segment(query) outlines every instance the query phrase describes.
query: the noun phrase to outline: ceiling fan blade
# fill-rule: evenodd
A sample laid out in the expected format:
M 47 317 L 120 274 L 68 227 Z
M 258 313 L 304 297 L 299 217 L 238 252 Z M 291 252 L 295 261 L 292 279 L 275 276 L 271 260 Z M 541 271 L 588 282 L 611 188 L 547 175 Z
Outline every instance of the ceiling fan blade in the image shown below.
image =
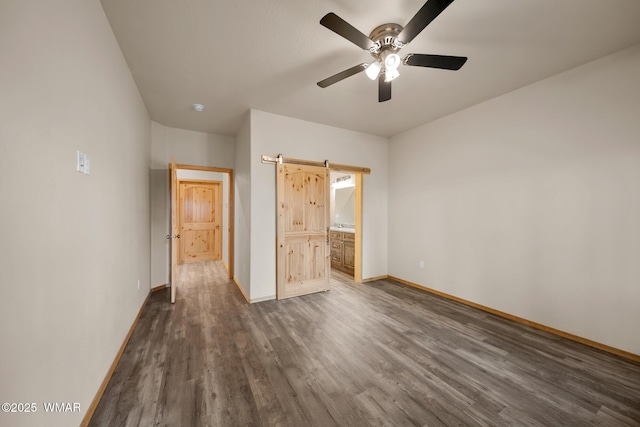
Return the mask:
M 432 21 L 447 7 L 454 1 L 452 0 L 428 0 L 403 29 L 397 37 L 401 41 L 406 44 L 410 42 Z
M 354 27 L 335 14 L 333 13 L 329 13 L 321 19 L 320 24 L 331 30 L 365 50 L 371 48 L 374 44 L 372 40 Z
M 342 80 L 346 78 L 356 74 L 362 71 L 366 68 L 366 63 L 362 63 L 336 74 L 317 83 L 318 87 L 325 88 Z
M 387 101 L 391 99 L 391 82 L 386 82 L 383 74 L 381 74 L 378 79 L 379 93 L 379 102 L 383 102 Z
M 450 56 L 423 54 L 408 54 L 403 61 L 405 65 L 426 67 L 451 70 L 459 70 L 464 65 L 468 58 L 466 57 Z

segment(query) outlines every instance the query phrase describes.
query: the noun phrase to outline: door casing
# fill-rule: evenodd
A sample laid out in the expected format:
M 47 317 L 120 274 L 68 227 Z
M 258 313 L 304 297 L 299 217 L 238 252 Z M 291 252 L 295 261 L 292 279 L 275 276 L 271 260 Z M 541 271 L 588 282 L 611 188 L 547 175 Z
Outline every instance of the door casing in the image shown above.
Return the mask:
M 176 239 L 180 237 L 179 236 L 177 221 L 177 166 L 173 157 L 169 166 L 170 194 L 170 203 L 171 207 L 170 212 L 170 226 L 171 232 L 170 239 L 171 241 L 170 248 L 170 303 L 175 303 L 177 287 L 178 244 Z

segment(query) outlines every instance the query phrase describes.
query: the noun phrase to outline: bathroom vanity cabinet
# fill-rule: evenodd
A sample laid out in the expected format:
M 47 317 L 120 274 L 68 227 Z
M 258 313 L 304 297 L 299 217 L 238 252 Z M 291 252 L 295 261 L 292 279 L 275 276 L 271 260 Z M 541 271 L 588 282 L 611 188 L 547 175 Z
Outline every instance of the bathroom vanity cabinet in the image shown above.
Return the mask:
M 352 232 L 330 230 L 331 257 L 331 267 L 337 269 L 353 276 L 354 272 L 355 254 L 355 234 Z

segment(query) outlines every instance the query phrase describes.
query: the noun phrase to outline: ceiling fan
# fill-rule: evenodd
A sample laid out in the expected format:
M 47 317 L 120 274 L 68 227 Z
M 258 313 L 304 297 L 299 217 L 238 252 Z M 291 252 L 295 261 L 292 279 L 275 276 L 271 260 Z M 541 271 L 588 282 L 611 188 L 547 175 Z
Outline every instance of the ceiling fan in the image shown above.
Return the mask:
M 321 88 L 325 88 L 355 74 L 364 71 L 371 80 L 378 79 L 379 95 L 379 102 L 388 101 L 391 97 L 391 81 L 399 76 L 398 68 L 400 64 L 452 70 L 459 70 L 467 60 L 467 57 L 450 56 L 408 53 L 402 60 L 397 53 L 409 43 L 454 0 L 428 0 L 404 28 L 398 24 L 392 23 L 380 25 L 373 30 L 368 37 L 334 13 L 329 13 L 322 18 L 320 24 L 333 31 L 361 48 L 370 52 L 374 59 L 371 63 L 362 63 L 336 74 L 317 83 Z

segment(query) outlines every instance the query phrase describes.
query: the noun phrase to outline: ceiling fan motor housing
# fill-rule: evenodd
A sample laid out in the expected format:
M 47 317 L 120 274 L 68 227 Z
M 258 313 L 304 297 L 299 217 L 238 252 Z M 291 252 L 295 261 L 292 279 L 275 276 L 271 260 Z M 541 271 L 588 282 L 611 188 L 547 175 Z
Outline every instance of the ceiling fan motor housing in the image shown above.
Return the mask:
M 374 42 L 374 46 L 370 50 L 371 54 L 375 59 L 384 69 L 391 68 L 396 69 L 400 61 L 397 52 L 405 45 L 397 39 L 398 34 L 402 31 L 403 27 L 401 25 L 393 23 L 387 23 L 376 27 L 370 34 L 369 38 Z

